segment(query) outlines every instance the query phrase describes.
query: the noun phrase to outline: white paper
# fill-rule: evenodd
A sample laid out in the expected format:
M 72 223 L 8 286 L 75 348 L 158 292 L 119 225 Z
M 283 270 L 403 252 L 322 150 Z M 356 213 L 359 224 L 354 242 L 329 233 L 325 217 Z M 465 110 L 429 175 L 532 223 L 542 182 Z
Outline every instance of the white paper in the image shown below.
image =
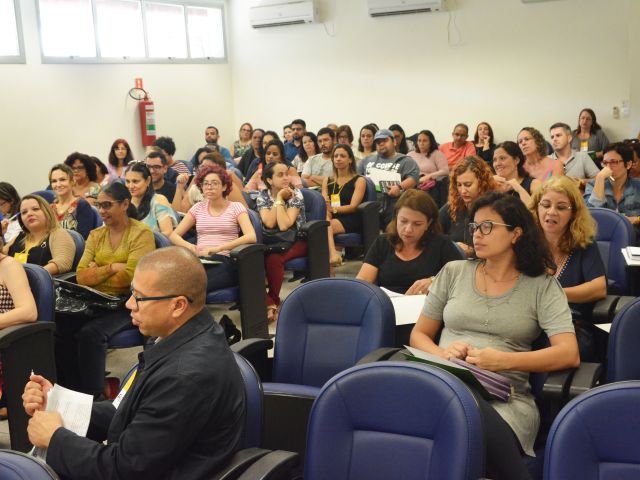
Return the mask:
M 93 401 L 93 396 L 68 389 L 57 384 L 48 392 L 46 411 L 56 411 L 61 414 L 64 428 L 65 428 L 80 436 L 86 436 L 90 420 Z M 33 455 L 45 461 L 46 461 L 46 449 L 35 447 L 32 451 Z
M 613 324 L 609 323 L 605 323 L 603 324 L 595 324 L 595 326 L 604 331 L 608 333 L 610 333 L 611 325 Z
M 391 171 L 383 170 L 375 168 L 371 168 L 367 174 L 368 177 L 372 180 L 374 184 L 378 187 L 380 181 L 401 181 L 401 174 L 395 171 Z
M 640 260 L 632 259 L 629 255 L 626 248 L 622 248 L 621 251 L 627 266 L 640 266 Z
M 396 320 L 396 325 L 407 325 L 416 323 L 421 313 L 426 297 L 424 294 L 418 295 L 406 295 L 394 292 L 384 288 L 381 288 L 385 294 L 389 296 L 394 308 Z

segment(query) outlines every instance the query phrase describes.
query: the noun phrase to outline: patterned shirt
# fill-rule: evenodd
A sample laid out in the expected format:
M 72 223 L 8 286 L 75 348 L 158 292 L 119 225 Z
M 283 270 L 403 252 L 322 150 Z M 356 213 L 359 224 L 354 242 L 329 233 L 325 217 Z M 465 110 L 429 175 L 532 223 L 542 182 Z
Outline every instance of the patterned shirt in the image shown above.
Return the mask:
M 298 229 L 306 222 L 306 218 L 304 202 L 304 198 L 301 191 L 298 189 L 294 189 L 294 195 L 288 200 L 285 203 L 286 208 L 300 208 L 296 221 L 296 225 Z M 256 209 L 259 211 L 263 209 L 269 209 L 273 208 L 274 200 L 269 189 L 261 191 L 259 196 L 256 199 Z
M 240 228 L 238 221 L 238 217 L 243 213 L 247 213 L 246 209 L 240 202 L 228 202 L 227 208 L 220 214 L 216 216 L 211 215 L 209 211 L 209 201 L 205 200 L 196 204 L 189 210 L 188 214 L 192 216 L 196 222 L 197 240 L 197 246 L 199 250 L 209 247 L 215 247 L 232 241 L 239 238 Z M 219 252 L 219 254 L 229 256 L 230 252 L 228 250 Z

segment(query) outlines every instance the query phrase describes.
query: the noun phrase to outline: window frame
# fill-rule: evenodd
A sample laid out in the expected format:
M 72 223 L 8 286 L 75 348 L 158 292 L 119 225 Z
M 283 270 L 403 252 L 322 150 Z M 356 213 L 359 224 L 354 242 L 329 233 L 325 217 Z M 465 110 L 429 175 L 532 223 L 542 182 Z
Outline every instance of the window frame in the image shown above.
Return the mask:
M 25 64 L 26 60 L 23 37 L 20 4 L 19 0 L 12 0 L 14 7 L 14 18 L 16 25 L 16 32 L 18 43 L 18 49 L 19 51 L 18 55 L 0 55 L 0 64 Z M 226 42 L 225 44 L 225 57 L 226 55 Z
M 96 50 L 96 57 L 63 57 L 45 56 L 42 41 L 42 32 L 39 0 L 35 0 L 36 8 L 40 46 L 41 61 L 45 64 L 221 64 L 228 63 L 228 56 L 226 22 L 226 8 L 223 0 L 140 0 L 145 51 L 147 56 L 149 51 L 147 32 L 148 28 L 147 24 L 145 3 L 160 3 L 184 6 L 185 37 L 187 48 L 187 54 L 191 55 L 189 43 L 189 31 L 186 7 L 199 7 L 219 9 L 221 13 L 222 23 L 223 57 L 184 58 L 160 57 L 101 57 L 101 51 L 97 23 L 97 15 L 96 0 L 90 0 L 93 14 L 93 22 Z

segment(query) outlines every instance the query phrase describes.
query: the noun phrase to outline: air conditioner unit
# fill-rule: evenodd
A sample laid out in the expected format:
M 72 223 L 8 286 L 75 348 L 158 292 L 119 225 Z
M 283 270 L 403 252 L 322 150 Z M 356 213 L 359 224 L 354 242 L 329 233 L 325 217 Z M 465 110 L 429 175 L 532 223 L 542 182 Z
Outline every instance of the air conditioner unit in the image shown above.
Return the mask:
M 315 22 L 317 18 L 317 9 L 315 0 L 263 0 L 257 2 L 254 6 L 250 7 L 250 16 L 251 26 L 255 28 L 271 27 L 276 26 L 309 23 Z
M 440 11 L 443 7 L 443 0 L 368 0 L 368 13 L 373 17 L 393 15 Z

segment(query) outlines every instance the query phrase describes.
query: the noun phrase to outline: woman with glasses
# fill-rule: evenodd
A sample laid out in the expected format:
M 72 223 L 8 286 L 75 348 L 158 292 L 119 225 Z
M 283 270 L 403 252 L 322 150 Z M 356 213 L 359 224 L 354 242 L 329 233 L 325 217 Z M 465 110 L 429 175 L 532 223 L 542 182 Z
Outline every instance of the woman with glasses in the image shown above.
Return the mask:
M 2 215 L 1 223 L 2 231 L 0 232 L 0 236 L 3 236 L 5 241 L 8 242 L 12 240 L 22 231 L 17 217 L 19 212 L 20 196 L 14 187 L 10 183 L 4 182 L 0 182 L 0 212 Z
M 77 231 L 86 240 L 94 224 L 94 214 L 90 205 L 84 198 L 75 196 L 73 192 L 73 188 L 75 183 L 73 171 L 68 165 L 62 164 L 57 164 L 52 167 L 49 174 L 49 183 L 56 196 L 56 200 L 51 205 L 57 220 L 61 227 L 65 229 Z
M 546 273 L 555 269 L 548 247 L 527 208 L 520 200 L 510 195 L 492 192 L 480 197 L 471 208 L 469 229 L 472 235 L 476 258 L 470 261 L 456 261 L 447 263 L 433 281 L 420 316 L 412 332 L 410 343 L 414 347 L 446 359 L 457 358 L 489 371 L 498 372 L 509 380 L 514 390 L 507 402 L 488 401 L 476 394 L 483 418 L 487 457 L 486 476 L 495 479 L 526 479 L 530 477 L 521 452 L 533 456 L 533 447 L 539 424 L 539 413 L 528 381 L 530 372 L 546 372 L 579 366 L 579 355 L 570 311 L 566 297 L 556 279 Z M 533 351 L 532 344 L 544 332 L 551 346 Z M 441 335 L 437 344 L 434 339 L 441 330 Z
M 98 195 L 96 205 L 104 223 L 101 227 L 92 230 L 85 245 L 84 253 L 78 265 L 76 279 L 78 284 L 85 285 L 106 294 L 123 298 L 129 295 L 134 271 L 140 258 L 155 249 L 155 242 L 151 228 L 136 219 L 136 210 L 131 201 L 131 195 L 125 186 L 117 181 L 102 189 Z M 121 331 L 131 327 L 131 318 L 123 302 L 121 308 L 114 310 L 97 308 L 77 314 L 56 314 L 56 327 L 55 346 L 58 380 L 63 386 L 90 394 L 97 398 L 101 398 L 104 388 L 105 356 L 109 339 Z
M 247 211 L 243 204 L 228 200 L 229 194 L 233 189 L 231 177 L 223 167 L 217 165 L 200 168 L 194 182 L 204 195 L 204 200 L 195 204 L 188 212 L 170 236 L 171 243 L 188 248 L 199 256 L 205 257 L 218 263 L 214 265 L 205 265 L 208 280 L 207 291 L 230 287 L 237 284 L 237 269 L 229 251 L 238 246 L 256 242 L 256 235 Z M 192 244 L 181 238 L 195 226 L 197 233 L 197 245 Z
M 628 173 L 633 163 L 633 152 L 631 148 L 621 143 L 615 143 L 605 148 L 602 162 L 603 168 L 592 181 L 587 184 L 585 191 L 585 197 L 588 206 L 612 209 L 626 216 L 634 226 L 640 225 L 640 179 L 630 177 Z
M 231 154 L 233 159 L 239 160 L 243 155 L 247 151 L 251 148 L 251 141 L 253 130 L 253 126 L 249 123 L 243 123 L 240 128 L 239 132 L 239 136 L 238 140 L 234 141 Z
M 136 219 L 147 225 L 153 230 L 161 233 L 168 237 L 176 226 L 177 222 L 176 216 L 168 201 L 164 195 L 155 193 L 151 180 L 151 174 L 147 166 L 139 162 L 134 162 L 127 170 L 125 176 L 125 184 L 131 195 L 131 202 L 136 208 Z
M 596 225 L 574 181 L 567 176 L 550 178 L 533 196 L 530 208 L 537 224 L 542 230 L 556 265 L 555 276 L 563 287 L 571 308 L 580 350 L 580 356 L 583 361 L 594 361 L 594 350 L 593 335 L 590 319 L 595 302 L 607 296 L 607 284 L 605 274 L 605 268 L 595 241 Z
M 473 253 L 471 236 L 468 232 L 467 225 L 469 221 L 469 213 L 472 203 L 479 197 L 485 193 L 496 190 L 497 187 L 491 171 L 486 162 L 475 156 L 468 156 L 459 161 L 455 166 L 450 175 L 448 202 L 440 209 L 439 216 L 443 231 L 454 242 L 469 256 Z
M 74 152 L 65 159 L 64 163 L 72 169 L 74 178 L 73 194 L 78 197 L 86 199 L 89 203 L 93 204 L 101 188 L 97 181 L 97 174 L 95 165 L 89 156 L 78 152 Z
M 15 258 L 22 263 L 29 263 L 41 266 L 53 276 L 69 272 L 72 267 L 76 249 L 74 242 L 69 232 L 61 228 L 51 207 L 42 197 L 35 195 L 27 195 L 20 201 L 20 215 L 18 219 L 22 229 L 19 235 L 4 247 L 4 253 Z

